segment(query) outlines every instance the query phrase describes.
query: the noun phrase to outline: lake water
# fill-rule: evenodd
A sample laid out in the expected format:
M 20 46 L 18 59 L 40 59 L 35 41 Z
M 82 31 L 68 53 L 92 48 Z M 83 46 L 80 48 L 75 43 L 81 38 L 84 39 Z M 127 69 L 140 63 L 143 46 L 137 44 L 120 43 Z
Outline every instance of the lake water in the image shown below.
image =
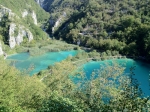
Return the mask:
M 49 65 L 53 65 L 54 63 L 59 62 L 65 59 L 69 56 L 75 56 L 77 53 L 77 51 L 73 50 L 71 51 L 67 51 L 53 52 L 49 52 L 43 55 L 38 56 L 34 57 L 30 56 L 29 53 L 21 53 L 13 55 L 7 57 L 7 60 L 12 60 L 12 65 L 13 65 L 20 70 L 28 70 L 32 68 L 34 68 L 30 73 L 29 71 L 30 75 L 32 75 L 39 72 L 40 71 L 46 69 Z
M 34 67 L 34 68 L 30 73 L 30 75 L 32 75 L 39 72 L 40 71 L 46 69 L 49 65 L 53 65 L 54 63 L 62 61 L 62 60 L 67 58 L 69 56 L 74 56 L 76 55 L 78 51 L 77 51 L 71 50 L 73 51 L 68 51 L 54 52 L 50 52 L 40 56 L 35 57 L 31 57 L 28 53 L 23 53 L 12 55 L 7 58 L 7 60 L 11 60 L 13 61 L 12 64 L 17 68 L 20 70 L 31 68 L 32 64 Z M 135 61 L 131 59 L 117 59 L 116 62 L 120 64 L 122 64 L 126 67 L 125 72 L 125 73 L 129 73 L 131 67 L 136 66 L 135 71 L 134 69 L 135 77 L 138 81 L 140 84 L 140 86 L 145 94 L 145 96 L 150 96 L 149 77 L 150 68 L 150 64 L 145 63 L 140 61 Z M 92 61 L 87 63 L 82 66 L 84 66 L 84 70 L 88 78 L 94 69 L 98 69 L 106 63 L 106 62 L 109 63 L 116 60 L 106 60 L 104 61 L 97 61 L 99 62 Z
M 140 84 L 139 86 L 142 90 L 144 94 L 144 96 L 150 96 L 149 76 L 150 72 L 150 64 L 145 63 L 140 61 L 135 61 L 131 59 L 115 59 L 117 60 L 113 60 L 97 61 L 99 62 L 92 61 L 85 64 L 84 65 L 84 70 L 88 78 L 90 77 L 90 75 L 93 71 L 93 70 L 97 69 L 101 69 L 99 68 L 107 63 L 109 63 L 109 64 L 113 62 L 116 62 L 122 66 L 126 67 L 125 71 L 123 72 L 127 73 L 130 73 L 130 68 L 134 66 L 135 66 L 135 70 L 133 71 L 135 74 L 134 78 L 137 79 L 139 84 Z

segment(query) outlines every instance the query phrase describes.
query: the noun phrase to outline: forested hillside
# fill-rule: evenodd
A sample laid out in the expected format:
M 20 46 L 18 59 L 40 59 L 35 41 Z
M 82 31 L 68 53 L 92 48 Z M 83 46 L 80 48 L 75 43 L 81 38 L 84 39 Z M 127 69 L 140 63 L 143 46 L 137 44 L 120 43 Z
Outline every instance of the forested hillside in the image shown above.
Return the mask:
M 16 0 L 10 1 L 12 0 L 5 0 L 7 1 L 0 0 L 0 41 L 1 45 L 0 48 L 1 48 L 3 52 L 2 51 L 0 54 L 5 54 L 2 52 L 8 53 L 11 49 L 17 48 L 15 47 L 22 44 L 32 43 L 33 45 L 35 42 L 36 41 L 43 40 L 48 38 L 48 35 L 41 29 L 46 29 L 46 25 L 48 20 L 50 16 L 49 13 L 45 12 L 34 0 L 21 0 L 23 1 Z
M 34 0 L 25 0 L 19 1 L 21 0 L 16 0 L 10 1 L 12 0 L 3 1 L 5 0 L 0 0 L 0 4 L 10 9 L 16 14 L 21 17 L 23 12 L 26 10 L 29 12 L 35 11 L 34 12 L 36 13 L 37 17 L 39 23 L 41 23 L 45 21 L 46 21 L 47 18 L 48 20 L 49 14 L 44 11 L 43 9 L 38 6 L 38 4 L 36 4 Z
M 84 70 L 83 63 L 93 60 L 94 61 L 114 58 L 119 56 L 121 58 L 120 53 L 127 56 L 141 57 L 146 60 L 150 59 L 150 1 L 148 0 L 89 0 L 12 0 L 0 0 L 0 54 L 6 56 L 6 52 L 14 50 L 27 53 L 33 57 L 37 57 L 42 54 L 52 51 L 71 50 L 74 48 L 80 52 L 75 56 L 70 55 L 67 59 L 60 62 L 57 62 L 62 54 L 59 52 L 58 58 L 56 63 L 47 67 L 47 69 L 41 71 L 31 76 L 29 74 L 35 67 L 31 65 L 29 69 L 19 71 L 15 66 L 16 62 L 18 61 L 22 63 L 27 56 L 20 56 L 18 60 L 11 61 L 6 59 L 5 61 L 2 56 L 0 58 L 0 112 L 150 112 L 150 98 L 145 96 L 141 89 L 137 80 L 133 78 L 135 76 L 134 71 L 135 67 L 130 68 L 129 72 L 125 72 L 127 69 L 114 62 L 102 64 L 101 68 L 92 72 L 91 75 L 87 76 Z M 74 46 L 71 44 L 67 44 L 62 41 L 55 40 L 54 38 L 67 41 L 69 43 L 78 44 L 79 46 Z M 80 46 L 94 48 L 87 51 L 80 50 Z M 39 60 L 35 60 L 44 65 L 46 62 Z M 54 37 L 50 39 L 49 35 L 44 32 L 45 31 Z M 48 56 L 43 57 L 51 61 Z M 44 11 L 40 6 L 44 8 L 47 12 Z M 141 76 L 147 75 L 142 73 L 141 72 Z M 29 57 L 29 60 L 35 59 Z M 99 50 L 103 52 L 95 52 Z M 145 86 L 149 89 L 149 85 Z M 52 57 L 52 62 L 55 61 Z M 25 68 L 28 65 L 24 64 Z
M 48 31 L 53 34 L 56 38 L 65 40 L 71 43 L 79 43 L 84 46 L 95 48 L 101 51 L 110 50 L 115 50 L 125 55 L 136 56 L 141 56 L 148 59 L 150 55 L 149 53 L 150 45 L 150 34 L 149 36 L 150 28 L 150 12 L 149 14 L 150 7 L 150 1 L 146 0 L 130 0 L 132 1 L 124 0 L 74 0 L 76 1 L 68 0 L 54 0 L 49 7 L 49 11 L 52 15 L 51 20 L 51 25 Z M 52 23 L 53 21 L 57 22 L 57 25 Z

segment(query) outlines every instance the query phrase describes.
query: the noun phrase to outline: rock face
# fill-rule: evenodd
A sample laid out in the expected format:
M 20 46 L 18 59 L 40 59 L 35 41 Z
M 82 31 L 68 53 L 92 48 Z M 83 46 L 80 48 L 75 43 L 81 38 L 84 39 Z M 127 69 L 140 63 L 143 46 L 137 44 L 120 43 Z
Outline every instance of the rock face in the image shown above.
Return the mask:
M 67 15 L 66 12 L 63 12 L 63 13 L 57 20 L 54 24 L 54 27 L 52 27 L 52 33 L 54 33 L 55 27 L 56 29 Z M 54 21 L 50 20 L 50 24 L 52 24 L 52 22 Z
M 28 38 L 28 40 L 29 42 L 33 40 L 33 36 L 31 32 L 27 29 L 26 31 L 26 35 Z
M 43 9 L 44 2 L 47 0 L 35 0 Z
M 58 27 L 62 20 L 61 16 L 55 23 L 53 28 L 52 26 L 52 33 L 54 33 L 56 27 L 57 28 Z
M 8 32 L 9 34 L 8 33 L 9 37 L 9 44 L 10 48 L 14 48 L 17 45 L 21 45 L 19 44 L 23 42 L 23 38 L 27 37 L 29 42 L 32 40 L 33 40 L 33 36 L 29 29 L 28 29 L 21 25 L 17 25 L 16 23 L 12 22 L 11 22 L 9 26 Z M 14 21 L 14 19 L 21 19 L 18 16 L 11 12 L 13 11 L 1 5 L 0 6 L 0 22 L 4 16 L 7 15 L 8 15 L 8 19 L 11 21 Z M 34 21 L 34 24 L 38 25 L 37 24 L 37 20 L 35 12 L 34 11 L 31 13 L 30 14 Z M 25 10 L 22 14 L 22 16 L 23 18 L 27 16 L 29 14 L 27 10 Z M 3 54 L 2 48 L 0 43 L 0 55 Z
M 15 37 L 14 38 L 14 33 L 16 26 L 15 24 L 10 24 L 9 33 L 9 44 L 10 48 L 14 48 L 16 44 Z
M 23 13 L 22 11 L 22 16 L 23 18 L 27 16 L 28 15 L 28 11 L 26 10 L 25 9 Z
M 12 10 L 5 7 L 1 5 L 0 6 L 0 22 L 1 20 L 4 16 L 4 15 L 8 14 L 8 16 L 9 18 L 7 19 L 12 19 L 15 15 L 16 14 L 12 13 Z
M 0 43 L 0 55 L 3 55 L 4 51 L 3 53 L 1 42 Z
M 37 25 L 37 18 L 35 12 L 33 10 L 32 15 L 32 17 L 35 25 Z
M 35 0 L 44 10 L 48 12 L 49 10 L 50 5 L 51 5 L 54 0 Z
M 31 13 L 30 13 L 25 9 L 23 13 L 22 11 L 22 16 L 23 18 L 27 16 L 27 15 L 31 15 L 31 16 L 33 19 L 35 25 L 37 25 L 37 19 L 36 15 L 34 11 Z
M 33 36 L 31 32 L 27 29 L 24 28 L 24 26 L 16 26 L 16 24 L 12 23 L 11 22 L 9 29 L 9 44 L 10 48 L 13 48 L 17 45 L 21 45 L 19 44 L 23 42 L 23 38 L 26 37 L 27 37 L 29 42 L 32 40 L 33 40 Z

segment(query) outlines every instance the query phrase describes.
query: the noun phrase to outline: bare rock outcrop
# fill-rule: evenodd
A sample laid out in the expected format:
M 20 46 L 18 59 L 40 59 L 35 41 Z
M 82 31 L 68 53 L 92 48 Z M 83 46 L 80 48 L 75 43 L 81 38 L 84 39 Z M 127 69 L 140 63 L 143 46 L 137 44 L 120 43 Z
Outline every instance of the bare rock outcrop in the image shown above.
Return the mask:
M 22 12 L 22 16 L 23 18 L 29 15 L 31 16 L 33 20 L 35 25 L 37 25 L 37 19 L 36 14 L 33 10 L 32 13 L 28 12 L 25 8 L 24 12 Z
M 11 25 L 10 23 L 9 34 L 9 44 L 10 48 L 14 48 L 16 44 L 16 43 L 14 35 L 14 30 L 15 32 L 16 25 L 12 23 Z
M 18 17 L 12 12 L 12 10 L 1 5 L 0 6 L 0 21 L 1 21 L 3 17 L 7 14 L 8 14 L 8 19 L 12 19 L 13 21 L 13 17 L 16 17 L 14 16 Z
M 0 41 L 0 55 L 3 55 L 4 53 L 2 49 L 2 46 Z
M 37 18 L 35 12 L 33 11 L 31 15 L 33 19 L 35 25 L 37 25 Z
M 16 19 L 20 19 L 19 16 L 17 16 L 14 12 L 13 14 L 12 10 L 1 5 L 0 6 L 0 21 L 1 21 L 3 17 L 7 15 L 8 16 L 7 20 L 8 18 L 11 22 L 9 26 L 8 33 L 9 38 L 8 39 L 10 48 L 14 48 L 16 45 L 20 45 L 20 43 L 22 43 L 24 39 L 23 38 L 27 37 L 29 42 L 32 40 L 33 40 L 33 36 L 29 29 L 25 28 L 23 25 L 19 25 L 13 22 Z M 34 11 L 30 14 L 34 21 L 34 24 L 38 25 L 37 24 L 37 20 L 35 12 Z M 24 17 L 28 15 L 29 14 L 26 9 L 22 14 L 22 17 Z M 2 51 L 2 46 L 0 49 L 0 54 L 4 53 Z
M 29 29 L 27 29 L 23 26 L 19 26 L 21 25 L 17 26 L 15 23 L 11 23 L 9 29 L 9 44 L 10 48 L 13 48 L 17 45 L 21 45 L 19 44 L 23 42 L 23 38 L 27 37 L 29 42 L 32 40 L 33 40 L 33 36 Z

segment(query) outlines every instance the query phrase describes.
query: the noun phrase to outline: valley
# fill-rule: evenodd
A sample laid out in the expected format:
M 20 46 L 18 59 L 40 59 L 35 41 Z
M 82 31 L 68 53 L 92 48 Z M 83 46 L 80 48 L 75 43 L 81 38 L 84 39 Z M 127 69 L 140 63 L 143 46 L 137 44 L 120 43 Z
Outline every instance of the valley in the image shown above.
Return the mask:
M 150 111 L 150 102 L 149 98 L 150 94 L 149 88 L 150 54 L 150 18 L 149 7 L 150 2 L 146 0 L 141 1 L 137 0 L 125 1 L 127 0 L 21 0 L 23 1 L 15 0 L 11 1 L 11 0 L 4 1 L 0 0 L 0 111 L 5 112 L 87 112 L 116 112 L 120 111 L 139 112 L 146 112 Z

